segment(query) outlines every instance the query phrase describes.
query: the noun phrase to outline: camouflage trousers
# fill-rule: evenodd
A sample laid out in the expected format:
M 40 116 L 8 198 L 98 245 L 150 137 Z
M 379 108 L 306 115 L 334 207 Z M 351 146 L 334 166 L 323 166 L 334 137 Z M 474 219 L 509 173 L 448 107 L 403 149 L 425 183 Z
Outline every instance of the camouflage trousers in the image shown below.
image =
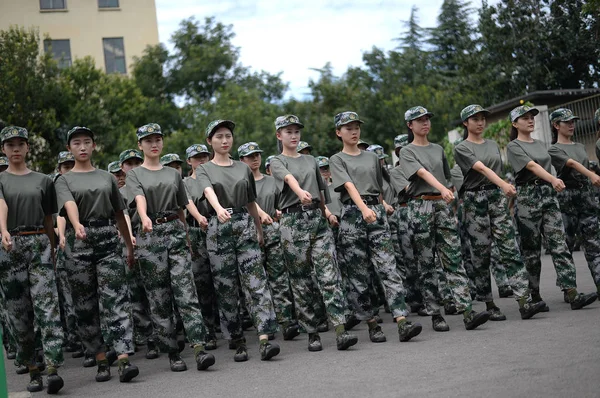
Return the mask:
M 461 244 L 461 256 L 463 260 L 463 265 L 468 278 L 470 292 L 476 292 L 475 280 L 477 279 L 471 256 L 471 249 L 468 232 L 466 226 L 464 207 L 463 199 L 460 199 L 457 203 L 457 212 L 458 228 Z
M 266 270 L 278 323 L 283 325 L 294 322 L 293 309 L 293 301 L 288 273 L 281 242 L 280 224 L 277 221 L 269 225 L 263 225 L 264 246 L 263 251 L 263 262 Z
M 41 335 L 41 340 L 44 352 L 45 361 L 48 365 L 59 366 L 63 364 L 63 355 L 62 351 L 63 337 L 55 275 L 51 257 L 51 249 L 49 239 L 44 233 L 39 235 L 13 236 L 13 246 L 10 252 L 0 255 L 0 295 L 6 308 L 7 326 L 17 346 L 17 362 L 26 365 L 35 365 L 36 337 L 36 329 Z
M 138 345 L 145 345 L 149 341 L 153 341 L 154 331 L 152 320 L 150 316 L 150 306 L 144 287 L 142 280 L 139 262 L 137 260 L 132 268 L 126 267 L 126 274 L 130 293 L 133 323 L 134 325 L 134 342 Z M 124 256 L 126 251 L 125 249 Z
M 550 185 L 525 185 L 517 187 L 516 219 L 520 237 L 521 251 L 529 277 L 529 287 L 532 292 L 539 292 L 541 268 L 541 258 L 542 234 L 544 235 L 557 275 L 557 285 L 563 290 L 576 287 L 576 274 L 573 260 L 565 241 L 565 232 L 556 193 Z
M 216 336 L 217 324 L 219 321 L 217 298 L 210 266 L 210 262 L 206 242 L 206 232 L 199 227 L 194 227 L 190 226 L 188 230 L 191 245 L 192 263 L 192 269 L 199 302 L 203 317 L 209 335 L 212 339 Z
M 259 335 L 275 333 L 278 328 L 270 290 L 265 269 L 262 263 L 261 249 L 258 243 L 256 229 L 253 218 L 247 213 L 232 214 L 230 221 L 221 224 L 216 216 L 211 217 L 207 232 L 207 245 L 215 289 L 217 296 L 222 329 L 226 329 L 233 340 L 243 337 L 242 324 L 240 314 L 240 301 L 239 290 L 237 285 L 239 281 L 255 327 Z
M 64 250 L 58 248 L 56 258 L 56 278 L 61 316 L 66 341 L 71 345 L 80 344 L 81 342 L 77 334 L 77 318 L 72 298 L 71 289 L 68 279 L 65 263 L 72 260 L 70 251 L 71 251 L 70 245 L 66 244 Z
M 136 255 L 139 265 L 141 278 L 150 308 L 150 314 L 153 324 L 156 341 L 162 352 L 173 353 L 178 351 L 176 340 L 175 321 L 174 316 L 175 308 L 179 311 L 185 330 L 187 339 L 191 345 L 204 344 L 206 337 L 206 331 L 200 307 L 191 264 L 191 254 L 187 242 L 185 226 L 181 220 L 177 219 L 160 224 L 154 224 L 152 232 L 139 232 L 137 239 L 137 248 Z
M 344 205 L 342 209 L 339 231 L 339 254 L 347 266 L 349 291 L 348 299 L 355 311 L 356 317 L 361 320 L 371 320 L 376 314 L 375 309 L 379 307 L 379 303 L 373 303 L 371 299 L 371 286 L 378 282 L 371 275 L 371 267 L 379 277 L 384 286 L 387 302 L 394 317 L 407 316 L 408 312 L 405 301 L 402 279 L 397 271 L 393 245 L 386 213 L 383 205 L 369 206 L 376 214 L 377 220 L 369 225 L 365 222 L 358 207 L 354 205 Z
M 418 268 L 413 252 L 412 232 L 410 224 L 408 204 L 398 204 L 392 217 L 396 221 L 389 226 L 397 225 L 397 244 L 399 252 L 396 256 L 398 271 L 402 279 L 406 294 L 406 301 L 412 305 L 417 305 L 422 303 L 421 289 Z
M 329 319 L 334 327 L 345 323 L 346 304 L 340 272 L 337 261 L 333 234 L 319 208 L 307 211 L 284 214 L 281 221 L 281 239 L 289 275 L 299 323 L 308 333 L 315 333 L 320 320 L 314 311 L 314 306 L 319 300 L 323 300 Z M 318 280 L 318 291 L 314 286 L 313 275 Z
M 576 238 L 578 234 L 580 235 L 586 260 L 596 286 L 600 287 L 600 230 L 599 207 L 591 187 L 587 186 L 580 189 L 567 189 L 557 194 L 566 234 L 566 242 L 571 254 L 576 244 Z
M 506 272 L 509 283 L 517 300 L 529 296 L 528 285 L 528 274 L 522 259 L 515 236 L 514 228 L 508 207 L 508 201 L 499 188 L 497 189 L 465 192 L 463 199 L 465 228 L 467 232 L 472 253 L 472 260 L 477 299 L 488 303 L 493 300 L 490 269 L 492 256 L 492 246 L 496 247 L 500 257 L 501 263 L 506 265 Z
M 133 353 L 133 327 L 131 311 L 130 296 L 125 268 L 125 263 L 122 253 L 122 244 L 114 226 L 86 227 L 87 236 L 85 240 L 75 239 L 75 235 L 72 229 L 66 233 L 67 245 L 71 246 L 72 261 L 66 261 L 65 266 L 67 273 L 78 324 L 78 334 L 88 353 L 95 354 L 106 350 L 106 344 L 110 345 L 118 354 L 128 354 Z
M 460 248 L 460 239 L 457 227 L 457 221 L 450 206 L 442 200 L 432 200 L 414 199 L 409 202 L 409 210 L 410 226 L 413 236 L 413 249 L 418 266 L 421 280 L 421 290 L 424 302 L 428 312 L 432 314 L 440 314 L 438 299 L 440 295 L 437 275 L 443 273 L 446 278 L 446 283 L 452 298 L 459 312 L 471 309 L 471 301 L 467 277 L 462 262 Z M 440 263 L 436 262 L 435 253 L 440 257 Z

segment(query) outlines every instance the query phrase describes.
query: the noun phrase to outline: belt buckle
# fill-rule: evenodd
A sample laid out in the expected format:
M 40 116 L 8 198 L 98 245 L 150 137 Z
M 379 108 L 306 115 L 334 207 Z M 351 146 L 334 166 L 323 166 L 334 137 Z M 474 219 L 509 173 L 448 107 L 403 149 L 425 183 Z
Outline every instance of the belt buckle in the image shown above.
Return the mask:
M 301 207 L 302 211 L 306 211 L 311 210 L 311 208 L 312 204 L 308 205 L 301 204 Z
M 367 199 L 363 198 L 361 198 L 364 204 L 368 205 L 368 203 Z
M 542 182 L 541 181 L 543 180 L 537 179 L 534 181 L 534 185 L 538 186 L 542 185 Z
M 233 208 L 225 208 L 225 209 L 229 214 L 233 214 Z
M 155 218 L 155 223 L 158 224 L 162 224 L 167 222 L 167 221 L 166 217 L 160 217 L 156 219 Z

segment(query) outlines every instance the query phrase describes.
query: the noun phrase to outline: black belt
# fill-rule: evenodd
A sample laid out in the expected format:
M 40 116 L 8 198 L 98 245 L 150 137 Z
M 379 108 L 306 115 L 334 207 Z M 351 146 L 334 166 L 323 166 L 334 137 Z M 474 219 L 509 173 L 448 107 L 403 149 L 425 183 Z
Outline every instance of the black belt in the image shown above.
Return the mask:
M 154 216 L 156 217 L 151 217 L 152 223 L 158 225 L 162 224 L 179 219 L 179 215 L 176 213 L 165 213 L 167 214 L 161 216 L 160 214 L 156 215 Z
M 115 224 L 115 221 L 111 219 L 95 219 L 97 220 L 92 220 L 80 221 L 80 224 L 84 226 L 85 227 L 101 227 L 110 226 Z
M 313 210 L 319 208 L 319 202 L 311 202 L 313 203 L 307 205 L 299 204 L 287 207 L 288 208 L 282 209 L 282 213 L 286 214 L 290 213 L 303 212 Z
M 537 179 L 530 180 L 526 182 L 520 183 L 515 184 L 518 186 L 534 185 L 539 186 L 551 186 L 551 184 L 542 179 L 536 178 Z
M 566 189 L 579 189 L 588 188 L 589 186 L 587 182 L 583 182 L 569 181 L 570 182 L 565 181 L 564 182 Z
M 378 196 L 361 196 L 361 200 L 368 206 L 380 204 Z M 345 205 L 355 205 L 351 198 L 347 200 L 342 203 Z
M 190 217 L 186 219 L 187 224 L 191 227 L 201 228 L 200 227 L 200 225 L 196 219 L 192 217 Z
M 481 185 L 473 188 L 469 188 L 469 189 L 464 188 L 463 191 L 468 192 L 480 191 L 484 191 L 498 189 L 498 187 L 494 184 L 484 184 L 486 185 Z
M 235 214 L 247 213 L 248 212 L 246 208 L 243 207 L 239 208 L 234 208 L 230 207 L 228 208 L 224 208 L 228 213 L 232 215 Z M 214 210 L 210 212 L 210 215 L 211 217 L 216 216 L 216 212 Z
M 19 236 L 28 235 L 45 234 L 46 232 L 44 227 L 42 226 L 22 226 L 15 228 L 8 232 L 12 235 Z

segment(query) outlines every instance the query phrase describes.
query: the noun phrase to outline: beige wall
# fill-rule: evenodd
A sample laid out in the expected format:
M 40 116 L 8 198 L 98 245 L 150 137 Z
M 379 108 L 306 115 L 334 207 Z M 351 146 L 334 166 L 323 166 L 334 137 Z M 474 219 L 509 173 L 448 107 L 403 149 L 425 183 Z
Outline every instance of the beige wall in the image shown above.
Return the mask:
M 39 27 L 41 41 L 40 46 L 43 51 L 43 35 L 47 34 L 53 39 L 69 39 L 72 59 L 81 58 L 89 55 L 95 59 L 97 67 L 105 69 L 104 53 L 102 39 L 107 38 L 123 37 L 125 54 L 127 61 L 127 73 L 130 73 L 131 66 L 134 56 L 141 56 L 144 49 L 147 45 L 159 44 L 155 0 L 119 0 L 119 9 L 99 9 L 97 0 L 66 0 L 67 11 L 40 11 L 40 0 L 0 0 L 0 30 L 4 30 L 13 25 L 19 25 L 27 28 L 32 27 Z

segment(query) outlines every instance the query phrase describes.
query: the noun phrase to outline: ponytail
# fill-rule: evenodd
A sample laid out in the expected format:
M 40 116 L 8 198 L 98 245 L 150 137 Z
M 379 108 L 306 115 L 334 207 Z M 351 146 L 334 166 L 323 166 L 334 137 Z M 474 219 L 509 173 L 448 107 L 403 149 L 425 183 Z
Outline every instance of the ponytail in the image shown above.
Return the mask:
M 551 123 L 551 144 L 556 144 L 558 139 L 558 130 L 555 128 L 553 123 Z
M 411 128 L 407 126 L 408 132 L 408 143 L 412 143 L 412 142 L 414 139 L 414 133 L 413 133 Z
M 512 141 L 516 139 L 518 135 L 518 131 L 516 127 L 512 126 L 511 129 L 509 137 L 509 140 Z
M 467 140 L 469 132 L 468 131 L 467 127 L 463 125 L 464 132 L 463 133 L 463 140 Z

